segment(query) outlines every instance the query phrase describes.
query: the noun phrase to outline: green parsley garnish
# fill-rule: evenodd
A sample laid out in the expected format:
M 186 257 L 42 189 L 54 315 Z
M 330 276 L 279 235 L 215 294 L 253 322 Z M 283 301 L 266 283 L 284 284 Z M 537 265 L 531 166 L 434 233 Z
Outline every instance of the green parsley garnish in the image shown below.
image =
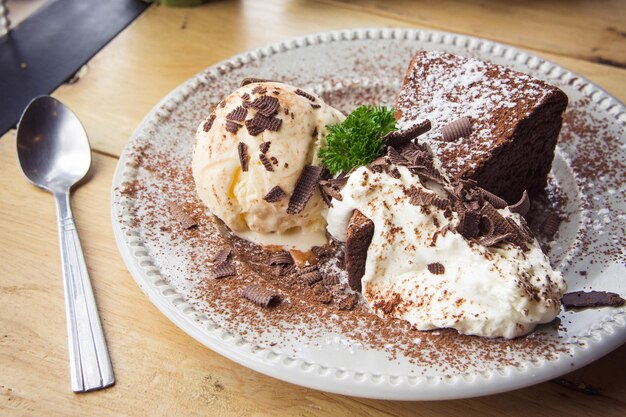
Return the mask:
M 342 123 L 328 126 L 329 133 L 326 139 L 328 145 L 320 149 L 318 155 L 324 165 L 333 175 L 342 172 L 347 172 L 353 168 L 368 164 L 378 157 L 384 151 L 384 145 L 382 139 L 386 134 L 396 129 L 396 122 L 394 116 L 394 109 L 392 108 L 363 105 L 354 110 Z

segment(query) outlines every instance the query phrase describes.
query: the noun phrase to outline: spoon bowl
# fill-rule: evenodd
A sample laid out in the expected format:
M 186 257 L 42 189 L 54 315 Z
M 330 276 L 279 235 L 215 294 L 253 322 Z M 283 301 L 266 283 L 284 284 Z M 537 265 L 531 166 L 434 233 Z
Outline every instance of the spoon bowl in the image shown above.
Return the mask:
M 52 192 L 62 192 L 69 189 L 86 175 L 91 165 L 91 151 L 86 131 L 75 114 L 59 101 L 49 96 L 41 96 L 32 100 L 24 112 L 19 123 L 17 139 L 17 149 L 19 162 L 26 177 L 34 185 Z

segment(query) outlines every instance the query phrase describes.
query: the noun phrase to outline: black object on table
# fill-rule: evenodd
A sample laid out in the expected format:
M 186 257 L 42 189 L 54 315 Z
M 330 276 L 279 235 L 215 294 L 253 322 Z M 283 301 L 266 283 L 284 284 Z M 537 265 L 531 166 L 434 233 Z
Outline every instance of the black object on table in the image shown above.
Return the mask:
M 47 4 L 0 39 L 0 136 L 16 124 L 22 111 L 31 99 L 39 95 L 50 93 L 70 78 L 96 53 L 148 7 L 148 4 L 138 0 L 50 0 Z

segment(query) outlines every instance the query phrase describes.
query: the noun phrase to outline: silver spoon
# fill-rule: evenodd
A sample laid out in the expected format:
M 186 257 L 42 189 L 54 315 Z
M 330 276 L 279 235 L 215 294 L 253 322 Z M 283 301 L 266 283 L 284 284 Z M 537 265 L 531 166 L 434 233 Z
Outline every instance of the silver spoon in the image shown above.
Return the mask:
M 49 96 L 41 96 L 32 100 L 22 114 L 17 131 L 17 150 L 19 162 L 27 180 L 36 186 L 53 193 L 56 205 L 61 252 L 71 378 L 71 387 L 74 392 L 83 392 L 106 387 L 114 383 L 114 376 L 90 281 L 70 204 L 69 190 L 86 175 L 91 165 L 91 151 L 86 132 L 74 113 L 57 100 Z

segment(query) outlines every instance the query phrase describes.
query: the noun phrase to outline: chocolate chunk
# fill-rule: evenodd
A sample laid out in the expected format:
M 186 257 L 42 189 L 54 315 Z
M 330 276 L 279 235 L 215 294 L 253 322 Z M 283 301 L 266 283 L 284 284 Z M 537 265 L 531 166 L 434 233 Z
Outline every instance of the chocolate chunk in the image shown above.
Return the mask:
M 561 301 L 564 307 L 569 308 L 601 307 L 609 306 L 610 307 L 618 307 L 624 305 L 625 301 L 620 295 L 611 292 L 597 291 L 591 291 L 587 292 L 583 291 L 573 292 L 567 293 L 563 296 Z
M 177 204 L 173 202 L 169 202 L 166 204 L 170 212 L 176 221 L 178 221 L 183 229 L 186 230 L 197 227 L 197 223 L 193 217 Z
M 241 87 L 254 83 L 274 82 L 276 81 L 274 81 L 266 79 L 253 77 L 245 77 L 240 83 L 240 87 Z
M 270 307 L 276 304 L 280 301 L 280 295 L 275 291 L 271 289 L 265 287 L 259 284 L 251 284 L 246 287 L 243 291 L 241 295 L 254 303 L 263 307 Z
M 276 97 L 270 96 L 260 96 L 247 106 L 254 109 L 258 112 L 257 113 L 267 117 L 270 117 L 277 113 L 279 106 L 279 101 Z
M 428 119 L 414 125 L 407 129 L 401 130 L 396 130 L 391 132 L 384 136 L 382 140 L 387 146 L 394 147 L 399 147 L 405 144 L 410 142 L 419 136 L 427 132 L 431 129 L 431 123 Z
M 322 274 L 317 270 L 315 270 L 310 272 L 306 273 L 300 275 L 299 278 L 308 285 L 312 285 L 322 280 Z
M 230 256 L 231 250 L 230 248 L 224 248 L 215 254 L 215 255 L 212 260 L 213 263 L 218 264 L 225 262 L 228 258 Z
M 365 271 L 367 255 L 367 251 L 372 239 L 374 232 L 374 223 L 358 210 L 354 210 L 346 231 L 346 238 L 344 250 L 345 269 L 348 275 L 348 281 L 351 288 L 356 291 L 361 291 L 361 279 Z
M 237 132 L 242 125 L 238 123 L 234 122 L 230 120 L 227 120 L 225 126 L 225 128 L 228 132 L 233 133 L 237 133 Z
M 560 217 L 554 212 L 550 212 L 542 224 L 541 228 L 546 237 L 552 239 L 556 233 L 559 229 L 561 221 Z
M 508 205 L 506 201 L 498 196 L 484 189 L 480 188 L 479 187 L 479 192 L 482 198 L 487 201 L 493 206 L 497 209 L 502 209 L 506 207 Z
M 287 214 L 299 214 L 306 206 L 318 185 L 319 180 L 323 169 L 319 166 L 306 165 L 303 170 L 297 182 L 294 190 L 290 198 L 287 210 Z
M 349 294 L 341 300 L 339 301 L 338 306 L 339 310 L 343 310 L 345 311 L 352 310 L 356 307 L 358 300 L 358 295 L 356 294 Z
M 259 113 L 258 113 L 251 119 L 246 120 L 245 124 L 248 131 L 250 135 L 255 136 L 265 130 L 278 131 L 282 123 L 282 119 L 274 117 L 267 117 Z
M 263 198 L 264 200 L 269 203 L 273 203 L 279 201 L 285 197 L 286 197 L 286 193 L 284 192 L 280 186 L 274 186 Z
M 212 126 L 212 125 L 215 120 L 216 116 L 212 114 L 207 121 L 203 124 L 203 128 L 204 132 L 208 132 Z
M 269 262 L 271 266 L 279 265 L 284 266 L 291 265 L 294 263 L 293 259 L 291 255 L 288 251 L 281 250 L 271 255 Z
M 402 166 L 406 166 L 410 165 L 409 161 L 403 156 L 394 148 L 392 147 L 388 147 L 386 157 L 388 162 L 391 164 Z
M 272 164 L 270 160 L 265 154 L 261 153 L 260 155 L 259 153 L 259 158 L 267 171 L 272 172 L 274 171 Z
M 265 94 L 267 91 L 268 90 L 264 87 L 260 85 L 257 85 L 252 91 L 253 94 Z
M 260 144 L 259 148 L 262 153 L 266 153 L 268 152 L 270 148 L 271 142 L 267 141 Z
M 236 270 L 233 264 L 229 262 L 225 261 L 215 266 L 212 270 L 212 274 L 213 278 L 218 279 L 236 275 Z
M 529 199 L 527 191 L 525 190 L 522 195 L 522 196 L 518 202 L 514 204 L 509 206 L 509 210 L 512 212 L 520 214 L 521 216 L 525 216 L 528 212 L 530 208 L 530 199 Z
M 472 130 L 470 119 L 466 117 L 462 117 L 441 127 L 440 131 L 445 141 L 450 142 L 455 141 L 462 137 L 467 137 L 471 134 Z
M 248 170 L 249 161 L 248 148 L 246 144 L 242 142 L 239 142 L 238 147 L 238 153 L 241 167 L 242 171 L 247 172 Z
M 444 265 L 438 262 L 434 262 L 436 263 L 429 263 L 427 266 L 429 272 L 435 275 L 442 275 L 445 273 L 445 269 Z
M 298 90 L 295 90 L 295 94 L 299 95 L 306 98 L 311 101 L 314 102 L 316 101 L 315 97 L 309 93 L 306 92 L 300 89 L 296 89 Z
M 236 121 L 240 121 L 240 122 L 244 121 L 247 115 L 248 111 L 247 109 L 242 106 L 239 106 L 226 115 L 226 119 Z

